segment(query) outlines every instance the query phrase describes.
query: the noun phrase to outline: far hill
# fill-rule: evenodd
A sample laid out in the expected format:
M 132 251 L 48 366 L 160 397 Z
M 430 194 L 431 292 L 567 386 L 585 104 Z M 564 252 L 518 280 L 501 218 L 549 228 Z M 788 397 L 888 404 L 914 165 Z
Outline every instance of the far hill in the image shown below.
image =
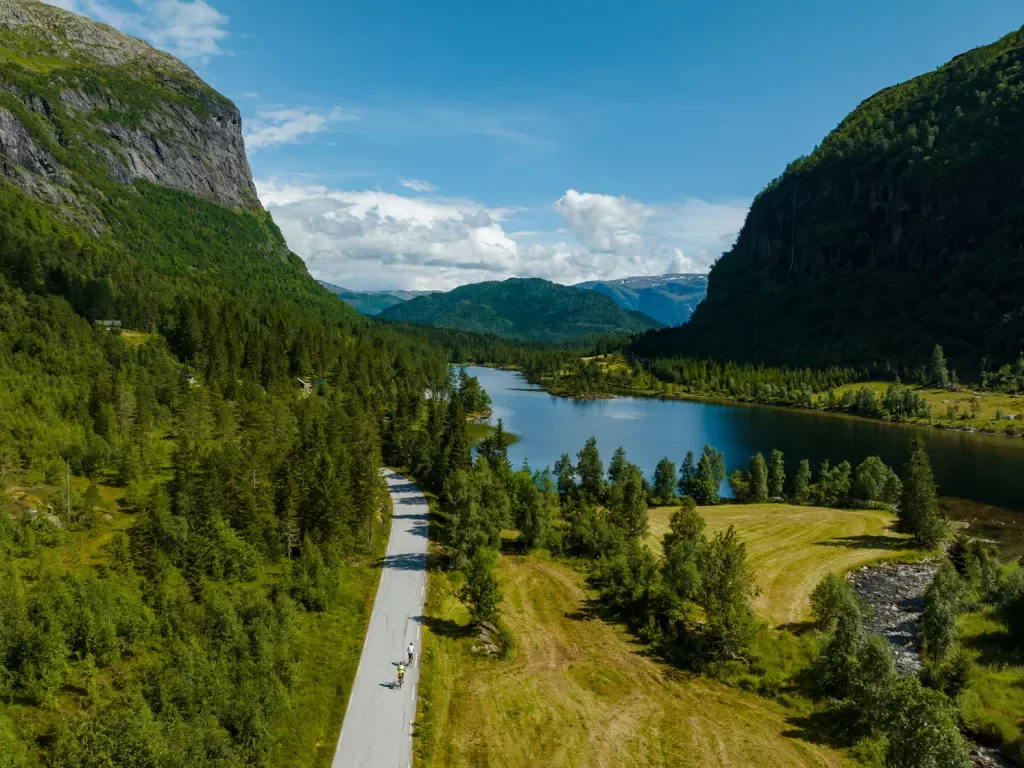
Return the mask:
M 639 276 L 600 281 L 590 281 L 577 284 L 577 288 L 594 290 L 609 296 L 622 308 L 641 312 L 667 326 L 678 326 L 687 322 L 698 304 L 704 299 L 707 291 L 707 274 L 665 274 L 654 276 Z
M 734 247 L 710 271 L 708 295 L 686 326 L 646 337 L 635 351 L 647 355 L 711 355 L 723 358 L 794 364 L 867 364 L 884 360 L 913 368 L 924 363 L 935 344 L 940 344 L 962 376 L 975 374 L 987 364 L 1013 363 L 1024 349 L 1024 29 L 957 57 L 936 70 L 876 93 L 851 112 L 809 156 L 796 159 L 756 197 Z
M 435 293 L 435 291 L 410 291 L 402 290 L 360 291 L 351 290 L 320 280 L 319 283 L 325 288 L 361 314 L 369 316 L 376 316 L 385 309 L 419 296 Z
M 639 312 L 623 310 L 608 296 L 592 291 L 585 291 L 535 278 L 530 279 L 512 278 L 502 282 L 492 281 L 463 286 L 447 293 L 422 296 L 384 310 L 379 316 L 385 319 L 530 340 L 557 342 L 597 335 L 627 335 L 661 327 L 660 323 Z

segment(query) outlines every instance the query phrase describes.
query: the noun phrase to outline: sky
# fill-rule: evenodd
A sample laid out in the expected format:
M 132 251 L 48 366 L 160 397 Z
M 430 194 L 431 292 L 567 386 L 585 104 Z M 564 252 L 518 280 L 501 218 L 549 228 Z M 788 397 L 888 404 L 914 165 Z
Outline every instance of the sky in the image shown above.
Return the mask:
M 242 113 L 247 150 L 261 200 L 314 277 L 352 289 L 446 289 L 470 282 L 516 276 L 541 277 L 563 283 L 671 272 L 704 272 L 734 241 L 753 197 L 793 159 L 808 152 L 858 103 L 880 89 L 935 68 L 962 51 L 993 41 L 1024 23 L 1020 0 L 871 0 L 843 4 L 805 0 L 693 2 L 689 0 L 462 2 L 273 0 L 48 0 L 119 28 L 182 58 L 213 87 L 233 100 Z

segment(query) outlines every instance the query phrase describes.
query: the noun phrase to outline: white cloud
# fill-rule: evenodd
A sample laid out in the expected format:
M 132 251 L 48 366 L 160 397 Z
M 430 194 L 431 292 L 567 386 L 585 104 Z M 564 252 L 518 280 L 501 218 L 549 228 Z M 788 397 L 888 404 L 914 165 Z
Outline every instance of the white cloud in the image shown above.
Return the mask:
M 631 249 L 641 245 L 641 233 L 650 215 L 649 209 L 644 205 L 623 197 L 615 197 L 602 194 L 582 193 L 570 188 L 554 205 L 554 210 L 562 216 L 578 240 L 587 248 L 598 251 L 610 252 Z
M 471 200 L 422 195 L 411 196 L 373 191 L 337 190 L 303 180 L 291 183 L 271 178 L 257 181 L 260 198 L 279 224 L 291 248 L 302 257 L 316 277 L 352 288 L 448 289 L 464 283 L 515 276 L 540 277 L 564 283 L 646 274 L 704 271 L 738 230 L 747 207 L 690 201 L 679 204 L 652 206 L 625 198 L 568 191 L 553 206 L 565 219 L 574 238 L 552 229 L 508 227 L 512 220 L 537 214 L 514 208 L 494 208 Z
M 437 191 L 437 187 L 430 183 L 424 180 L 405 178 L 400 178 L 399 181 L 400 185 L 411 190 L 418 192 L 430 192 Z
M 331 123 L 359 119 L 355 116 L 336 106 L 328 112 L 298 109 L 279 109 L 260 112 L 257 117 L 246 120 L 244 136 L 247 149 L 253 151 L 274 146 L 297 143 L 304 137 L 326 131 Z
M 156 46 L 182 58 L 202 61 L 225 53 L 221 45 L 229 34 L 227 26 L 230 19 L 203 0 L 132 0 L 131 5 L 139 10 L 126 10 L 120 5 L 102 0 L 46 0 L 51 4 L 92 18 L 129 34 L 147 39 Z

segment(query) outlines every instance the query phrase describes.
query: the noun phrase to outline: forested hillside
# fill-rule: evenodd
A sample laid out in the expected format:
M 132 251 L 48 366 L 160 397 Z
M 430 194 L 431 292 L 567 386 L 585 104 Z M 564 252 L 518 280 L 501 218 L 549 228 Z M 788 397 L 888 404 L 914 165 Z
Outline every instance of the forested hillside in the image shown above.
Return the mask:
M 309 765 L 336 738 L 375 582 L 374 563 L 389 524 L 379 471 L 385 458 L 401 460 L 430 389 L 442 403 L 451 391 L 445 351 L 393 329 L 369 324 L 311 279 L 255 198 L 236 109 L 176 60 L 100 24 L 31 0 L 0 0 L 0 464 L 0 766 L 204 766 Z
M 384 310 L 380 316 L 384 319 L 536 341 L 558 342 L 598 335 L 626 335 L 661 326 L 658 322 L 638 312 L 623 310 L 608 296 L 589 291 L 584 291 L 538 279 L 513 278 L 500 282 L 486 282 L 463 286 L 446 293 L 419 297 Z
M 865 364 L 885 360 L 913 367 L 924 364 L 937 343 L 962 374 L 1014 361 L 1022 351 L 1024 320 L 1024 29 L 991 44 L 963 54 L 936 70 L 877 93 L 857 107 L 810 155 L 797 159 L 756 198 L 736 244 L 711 270 L 707 297 L 685 329 L 657 332 L 644 339 L 636 349 L 643 355 L 700 355 L 791 364 Z

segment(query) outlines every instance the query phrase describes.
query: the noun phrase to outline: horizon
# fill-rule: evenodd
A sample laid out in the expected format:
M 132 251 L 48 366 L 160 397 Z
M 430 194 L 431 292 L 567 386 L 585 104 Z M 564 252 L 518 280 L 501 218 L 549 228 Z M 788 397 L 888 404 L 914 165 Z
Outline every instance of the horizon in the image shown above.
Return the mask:
M 796 157 L 807 154 L 858 104 L 881 89 L 929 71 L 967 50 L 995 41 L 1020 26 L 1019 7 L 1009 0 L 987 0 L 968 8 L 951 0 L 911 0 L 896 10 L 880 0 L 837 11 L 803 0 L 770 10 L 737 0 L 711 8 L 685 8 L 654 2 L 628 8 L 601 4 L 583 20 L 558 7 L 480 8 L 456 2 L 433 8 L 408 3 L 344 9 L 310 1 L 293 4 L 285 15 L 265 0 L 155 0 L 48 0 L 52 4 L 90 16 L 178 56 L 238 105 L 258 195 L 314 278 L 353 290 L 443 290 L 485 280 L 535 276 L 563 284 L 675 273 L 703 273 L 734 242 L 753 198 Z

